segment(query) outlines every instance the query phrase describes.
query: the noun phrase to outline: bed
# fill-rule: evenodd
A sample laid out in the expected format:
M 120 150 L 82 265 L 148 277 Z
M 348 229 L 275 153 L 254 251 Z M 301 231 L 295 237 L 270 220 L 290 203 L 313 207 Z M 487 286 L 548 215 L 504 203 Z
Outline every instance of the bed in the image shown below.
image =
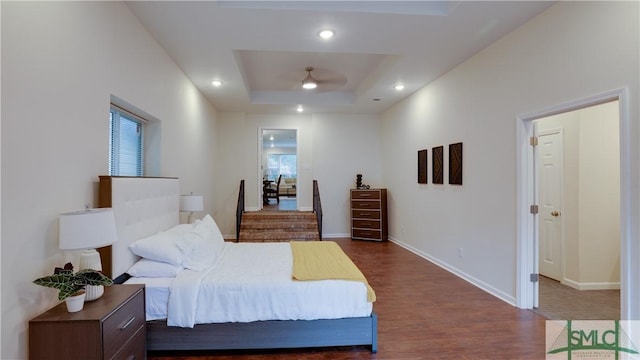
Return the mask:
M 291 348 L 366 345 L 371 347 L 372 352 L 377 352 L 377 317 L 372 310 L 372 303 L 368 307 L 355 304 L 354 308 L 360 308 L 355 313 L 333 314 L 286 314 L 287 320 L 280 320 L 264 314 L 248 315 L 246 309 L 239 312 L 248 318 L 226 318 L 206 313 L 212 322 L 201 323 L 199 316 L 207 311 L 195 310 L 195 321 L 175 324 L 163 317 L 162 311 L 149 311 L 151 316 L 147 323 L 147 350 L 215 350 Z M 99 187 L 99 207 L 113 207 L 120 240 L 110 247 L 100 249 L 106 274 L 116 278 L 117 283 L 139 281 L 125 273 L 141 259 L 130 251 L 129 245 L 138 240 L 179 227 L 179 183 L 177 178 L 142 178 L 101 176 Z M 226 262 L 233 263 L 240 259 L 255 263 L 270 258 L 279 258 L 287 249 L 288 243 L 254 244 L 265 248 L 253 248 L 253 255 L 248 256 L 243 243 L 224 243 L 219 250 L 221 255 L 207 268 L 211 276 L 225 279 L 231 277 L 236 270 L 230 270 L 226 275 L 217 269 Z M 329 295 L 298 299 L 316 312 L 336 306 L 321 306 L 331 303 L 332 297 L 326 289 L 320 291 Z M 145 283 L 147 294 L 158 293 L 168 297 L 168 284 L 173 281 L 169 278 L 158 278 Z M 292 296 L 277 297 L 292 289 L 285 289 L 268 295 L 261 299 L 272 299 L 276 303 L 289 300 Z M 217 302 L 214 308 L 230 301 L 217 299 L 212 295 L 206 295 L 208 300 Z M 290 265 L 279 263 L 273 270 L 275 274 Z M 274 255 L 260 257 L 259 254 L 274 250 Z M 294 286 L 305 286 L 309 283 L 322 283 L 323 281 L 303 282 Z M 259 303 L 248 306 L 260 309 Z M 284 312 L 291 306 L 281 306 Z M 234 286 L 227 281 L 224 286 Z M 218 289 L 217 294 L 225 293 Z

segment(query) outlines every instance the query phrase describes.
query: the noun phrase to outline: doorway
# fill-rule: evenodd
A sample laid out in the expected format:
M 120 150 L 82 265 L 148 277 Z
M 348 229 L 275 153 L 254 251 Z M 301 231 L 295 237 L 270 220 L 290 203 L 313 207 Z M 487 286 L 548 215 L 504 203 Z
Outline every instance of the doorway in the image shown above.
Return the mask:
M 532 309 L 538 306 L 539 284 L 536 280 L 538 272 L 538 227 L 539 217 L 534 211 L 537 199 L 536 187 L 534 181 L 534 147 L 529 144 L 533 141 L 535 120 L 542 118 L 617 100 L 619 104 L 619 132 L 620 144 L 619 149 L 620 163 L 620 236 L 619 240 L 620 248 L 620 319 L 636 319 L 640 317 L 640 309 L 636 306 L 640 298 L 640 263 L 634 260 L 640 255 L 638 236 L 638 229 L 634 221 L 640 215 L 637 198 L 637 189 L 633 186 L 638 177 L 636 172 L 638 159 L 634 150 L 635 140 L 629 107 L 628 89 L 621 88 L 588 97 L 571 101 L 526 114 L 518 115 L 517 120 L 516 156 L 517 162 L 517 267 L 516 306 L 525 309 Z
M 260 156 L 261 162 L 260 166 L 262 177 L 260 186 L 262 190 L 262 210 L 288 211 L 297 209 L 297 157 L 297 130 L 293 129 L 261 129 L 261 152 Z
M 536 165 L 534 176 L 537 185 L 538 223 L 538 257 L 539 275 L 538 312 L 552 319 L 620 319 L 620 172 L 619 101 L 613 101 L 595 105 L 534 120 L 534 129 L 538 140 L 533 152 Z

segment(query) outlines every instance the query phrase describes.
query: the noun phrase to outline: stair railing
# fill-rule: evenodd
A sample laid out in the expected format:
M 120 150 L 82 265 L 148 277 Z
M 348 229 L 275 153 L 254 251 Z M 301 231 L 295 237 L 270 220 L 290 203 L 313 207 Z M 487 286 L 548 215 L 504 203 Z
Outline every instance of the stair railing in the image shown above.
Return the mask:
M 244 182 L 243 178 L 240 182 L 236 213 L 236 242 L 239 241 L 242 216 L 245 210 L 245 201 Z
M 319 233 L 319 239 L 322 240 L 322 218 L 323 216 L 321 202 L 319 189 L 317 180 L 313 180 L 313 211 L 316 215 L 317 224 Z

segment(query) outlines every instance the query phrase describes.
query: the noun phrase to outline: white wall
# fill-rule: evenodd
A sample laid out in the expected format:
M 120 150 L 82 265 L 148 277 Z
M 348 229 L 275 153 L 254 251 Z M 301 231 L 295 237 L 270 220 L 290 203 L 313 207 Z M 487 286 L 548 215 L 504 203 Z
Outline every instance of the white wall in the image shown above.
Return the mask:
M 553 116 L 537 120 L 539 133 L 546 130 L 563 129 L 564 151 L 563 193 L 561 217 L 563 232 L 563 255 L 564 283 L 578 289 L 619 288 L 620 273 L 620 154 L 618 101 L 616 101 Z
M 614 102 L 579 112 L 580 132 L 580 179 L 579 186 L 580 212 L 579 216 L 580 262 L 580 276 L 577 280 L 583 289 L 618 283 L 620 279 L 620 182 L 619 150 L 618 103 Z
M 516 116 L 623 87 L 628 87 L 630 101 L 629 114 L 634 139 L 638 139 L 639 79 L 639 55 L 638 2 L 562 2 L 557 4 L 383 114 L 383 179 L 393 195 L 390 205 L 390 234 L 396 241 L 456 273 L 510 303 L 516 303 L 516 211 Z M 419 149 L 458 142 L 464 142 L 464 182 L 463 186 L 435 185 L 418 186 L 416 179 L 416 153 Z M 632 144 L 630 153 L 634 168 L 638 169 L 638 148 Z M 638 184 L 638 171 L 632 173 L 632 183 Z M 635 252 L 632 257 L 640 256 L 638 245 L 634 245 Z M 637 209 L 638 199 L 633 197 L 632 208 Z M 463 257 L 459 257 L 459 249 L 463 249 Z M 631 231 L 637 233 L 636 226 Z
M 161 121 L 161 175 L 181 177 L 181 191 L 204 194 L 207 213 L 213 209 L 215 151 L 211 139 L 216 136 L 216 112 L 139 23 L 124 4 L 119 2 L 2 2 L 2 195 L 2 235 L 1 239 L 2 279 L 2 360 L 27 358 L 27 321 L 57 303 L 56 291 L 32 285 L 31 280 L 48 273 L 68 259 L 74 261 L 75 255 L 58 250 L 57 221 L 59 213 L 83 208 L 85 203 L 96 204 L 97 176 L 108 172 L 108 114 L 110 98 L 114 95 L 147 112 Z
M 379 117 L 371 115 L 316 114 L 313 117 L 313 177 L 317 180 L 320 190 L 323 212 L 323 237 L 350 236 L 350 196 L 349 189 L 355 188 L 356 176 L 359 173 L 363 175 L 363 183 L 375 188 L 384 187 L 385 184 L 382 179 L 381 152 L 380 144 L 381 136 Z

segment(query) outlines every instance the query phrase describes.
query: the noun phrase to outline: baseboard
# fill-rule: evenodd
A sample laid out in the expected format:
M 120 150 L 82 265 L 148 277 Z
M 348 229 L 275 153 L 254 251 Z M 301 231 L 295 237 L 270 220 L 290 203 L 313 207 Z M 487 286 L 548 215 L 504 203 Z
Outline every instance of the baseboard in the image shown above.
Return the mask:
M 323 240 L 325 238 L 350 238 L 352 234 L 348 233 L 328 234 L 326 234 L 322 233 Z
M 515 307 L 516 305 L 515 297 L 503 292 L 480 280 L 460 270 L 453 266 L 419 250 L 411 246 L 389 236 L 390 241 L 419 256 L 441 268 L 453 274 L 497 298 Z
M 582 283 L 574 281 L 570 279 L 564 278 L 561 282 L 561 284 L 568 286 L 577 290 L 620 290 L 620 282 L 590 282 Z

